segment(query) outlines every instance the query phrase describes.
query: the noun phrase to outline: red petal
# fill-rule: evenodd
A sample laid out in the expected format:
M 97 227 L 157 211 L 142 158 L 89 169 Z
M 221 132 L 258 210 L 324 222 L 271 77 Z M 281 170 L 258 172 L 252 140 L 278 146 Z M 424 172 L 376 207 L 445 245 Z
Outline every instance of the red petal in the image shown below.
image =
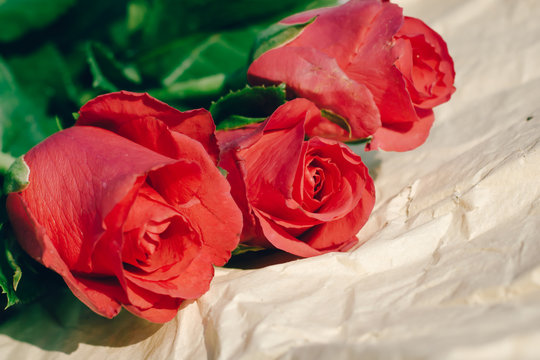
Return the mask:
M 113 286 L 105 291 L 86 285 L 73 276 L 71 271 L 61 257 L 51 239 L 47 233 L 45 228 L 40 225 L 28 210 L 28 205 L 20 194 L 13 193 L 8 195 L 7 202 L 7 207 L 10 220 L 19 241 L 24 250 L 34 258 L 49 268 L 55 271 L 62 276 L 74 295 L 95 312 L 109 318 L 116 316 L 120 310 L 120 303 L 116 295 L 118 291 L 122 292 L 120 285 Z
M 402 11 L 398 6 L 391 4 L 386 4 L 378 15 L 374 18 L 370 28 L 371 30 L 366 37 L 365 41 L 357 51 L 349 66 L 344 69 L 348 76 L 355 81 L 365 84 L 373 95 L 379 110 L 383 127 L 392 126 L 404 123 L 414 123 L 417 119 L 416 114 L 408 92 L 406 88 L 406 83 L 401 72 L 396 68 L 394 64 L 398 57 L 392 50 L 394 35 L 402 25 Z
M 229 133 L 229 131 L 218 132 L 218 141 L 222 150 L 221 150 L 219 166 L 227 171 L 226 177 L 231 186 L 231 194 L 242 213 L 243 220 L 242 235 L 241 241 L 245 239 L 250 239 L 253 235 L 252 231 L 256 227 L 256 223 L 251 211 L 251 207 L 248 202 L 246 189 L 244 180 L 245 172 L 245 167 L 243 167 L 236 156 L 236 141 L 240 138 L 232 137 L 222 137 L 221 134 Z M 234 133 L 237 131 L 230 131 L 230 133 Z
M 317 16 L 314 22 L 306 27 L 299 36 L 284 46 L 291 47 L 307 47 L 316 49 L 335 59 L 341 68 L 345 69 L 350 63 L 358 50 L 363 47 L 376 32 L 375 36 L 384 36 L 379 33 L 380 29 L 374 23 L 374 19 L 382 15 L 384 16 L 385 28 L 390 31 L 395 30 L 386 40 L 390 40 L 392 35 L 398 30 L 401 24 L 401 18 L 386 16 L 388 9 L 398 6 L 382 5 L 379 0 L 351 0 L 340 6 L 331 7 L 311 10 L 291 16 L 280 22 L 287 24 L 303 23 Z
M 320 255 L 321 253 L 309 245 L 302 241 L 301 241 L 287 233 L 283 228 L 278 225 L 273 221 L 268 219 L 262 214 L 255 209 L 254 212 L 260 223 L 261 228 L 265 237 L 274 247 L 298 256 L 307 257 Z
M 199 143 L 181 134 L 172 134 L 178 147 L 177 153 L 180 159 L 190 159 L 174 165 L 175 171 L 180 180 L 172 179 L 169 173 L 170 169 L 157 171 L 150 175 L 152 186 L 187 219 L 195 226 L 202 237 L 203 246 L 202 251 L 208 262 L 220 266 L 226 263 L 230 257 L 231 251 L 235 249 L 238 243 L 242 227 L 242 216 L 230 193 L 230 185 Z M 179 182 L 183 186 L 176 186 Z
M 186 286 L 174 295 L 200 296 L 208 287 L 213 271 L 212 262 L 222 264 L 236 246 L 241 225 L 239 212 L 228 193 L 228 185 L 204 150 L 201 144 L 180 134 L 178 136 L 188 139 L 188 151 L 195 152 L 191 162 L 167 158 L 106 130 L 93 127 L 77 126 L 55 134 L 31 150 L 24 158 L 30 167 L 30 185 L 19 194 L 11 194 L 8 201 L 9 214 L 21 244 L 34 258 L 61 274 L 77 297 L 95 311 L 111 318 L 119 311 L 119 303 L 126 303 L 126 292 L 129 282 L 125 281 L 122 263 L 122 231 L 130 209 L 147 173 L 159 184 L 161 167 L 171 187 L 179 187 L 187 169 L 204 169 L 209 176 L 203 185 L 196 186 L 194 196 L 196 200 L 181 204 L 178 209 L 202 228 L 196 230 L 203 234 L 206 242 L 204 249 L 195 262 L 191 260 L 181 279 L 171 283 L 171 287 Z M 158 303 L 164 301 L 160 292 L 151 296 Z M 138 310 L 147 315 L 155 311 L 139 306 Z M 170 315 L 170 303 L 179 304 L 179 299 L 174 299 L 165 307 Z M 127 222 L 127 228 L 134 227 Z
M 124 225 L 124 243 L 122 249 L 122 261 L 130 265 L 126 275 L 133 273 L 134 276 L 150 280 L 166 280 L 177 276 L 199 254 L 201 246 L 200 235 L 193 229 L 188 220 L 172 207 L 153 189 L 146 185 L 140 191 L 131 209 Z
M 320 252 L 337 251 L 348 249 L 357 242 L 356 235 L 367 221 L 374 205 L 375 199 L 375 191 L 373 182 L 367 172 L 367 168 L 364 167 L 364 171 L 362 188 L 358 192 L 361 198 L 356 207 L 344 217 L 335 221 L 325 223 L 315 228 L 301 239 Z
M 44 226 L 63 259 L 70 269 L 86 272 L 91 271 L 90 256 L 96 243 L 106 230 L 105 219 L 136 185 L 141 183 L 139 178 L 154 169 L 176 162 L 176 160 L 167 158 L 103 129 L 79 126 L 67 129 L 55 134 L 28 152 L 24 157 L 30 168 L 30 185 L 22 193 L 31 213 L 35 216 L 38 223 Z
M 408 39 L 419 39 L 414 41 L 416 52 L 423 52 L 424 56 L 420 56 L 420 60 L 431 57 L 435 57 L 438 59 L 436 67 L 428 69 L 428 73 L 432 76 L 436 75 L 438 80 L 430 86 L 431 96 L 415 102 L 415 106 L 430 109 L 449 100 L 455 89 L 453 85 L 455 77 L 455 73 L 453 61 L 449 54 L 447 46 L 441 36 L 420 20 L 412 17 L 405 17 L 404 22 L 402 27 L 396 35 L 397 38 Z M 403 64 L 400 68 L 407 69 L 412 69 L 412 65 Z M 418 81 L 413 79 L 414 87 L 418 87 L 416 83 Z M 414 78 L 410 74 L 409 79 Z
M 355 81 L 346 74 L 338 65 L 335 59 L 313 48 L 303 47 L 284 47 L 268 51 L 252 63 L 248 71 L 248 79 L 252 84 L 269 83 L 286 83 L 288 89 L 292 90 L 296 96 L 303 97 L 312 101 L 320 108 L 329 110 L 347 119 L 350 125 L 353 138 L 363 138 L 372 134 L 381 124 L 378 110 L 371 94 L 365 84 Z
M 356 240 L 354 236 L 367 219 L 374 202 L 373 183 L 361 159 L 343 144 L 335 141 L 316 137 L 305 142 L 304 122 L 319 112 L 310 101 L 301 98 L 293 100 L 278 108 L 266 122 L 250 132 L 244 132 L 241 139 L 220 138 L 220 143 L 223 147 L 222 164 L 229 172 L 230 179 L 245 212 L 256 218 L 246 223 L 248 228 L 243 230 L 253 236 L 244 236 L 244 240 L 250 244 L 264 246 L 270 245 L 299 256 L 315 256 L 327 251 L 349 248 Z M 324 177 L 329 187 L 322 189 L 320 206 L 315 210 L 304 207 L 303 200 L 304 193 L 306 168 L 313 159 L 318 159 L 321 171 L 325 171 Z M 330 240 L 325 225 L 335 222 L 337 237 Z
M 140 317 L 144 318 L 152 322 L 159 323 L 164 323 L 169 321 L 175 317 L 181 304 L 184 299 L 160 295 L 143 289 L 132 283 L 128 282 L 127 291 L 127 300 L 124 306 L 125 309 Z
M 340 126 L 324 117 L 320 116 L 314 116 L 307 121 L 305 126 L 306 134 L 310 137 L 318 136 L 326 138 L 345 142 L 351 140 L 350 134 L 344 129 Z
M 188 266 L 179 273 L 177 277 L 171 278 L 166 281 L 155 281 L 146 279 L 142 277 L 137 278 L 127 273 L 128 278 L 135 284 L 150 291 L 155 294 L 168 294 L 175 297 L 179 297 L 185 299 L 196 299 L 208 291 L 214 272 L 214 268 L 205 255 L 201 254 L 191 261 Z
M 296 174 L 297 165 L 300 160 L 304 136 L 304 124 L 309 113 L 318 110 L 312 103 L 304 99 L 296 99 L 281 106 L 263 123 L 257 129 L 243 137 L 240 141 L 224 144 L 225 155 L 234 156 L 226 162 L 226 166 L 237 164 L 241 164 L 241 169 L 237 169 L 233 166 L 229 167 L 232 172 L 241 171 L 246 185 L 248 199 L 251 203 L 257 200 L 253 197 L 260 198 L 264 197 L 265 191 L 270 189 L 264 184 L 275 183 L 278 176 L 277 191 L 287 195 L 290 197 L 292 193 L 292 184 Z
M 160 153 L 171 157 L 176 158 L 174 151 L 174 142 L 169 133 L 181 133 L 200 142 L 216 163 L 219 151 L 214 133 L 215 127 L 210 113 L 204 109 L 198 109 L 185 112 L 181 112 L 156 99 L 145 93 L 133 93 L 125 91 L 101 95 L 85 104 L 79 111 L 80 116 L 75 125 L 88 125 L 100 127 L 107 129 Z
M 416 109 L 418 116 L 418 121 L 407 124 L 383 127 L 378 130 L 373 136 L 373 140 L 365 146 L 367 151 L 381 149 L 388 151 L 406 151 L 414 149 L 424 143 L 428 136 L 431 127 L 434 121 L 434 115 L 432 110 Z

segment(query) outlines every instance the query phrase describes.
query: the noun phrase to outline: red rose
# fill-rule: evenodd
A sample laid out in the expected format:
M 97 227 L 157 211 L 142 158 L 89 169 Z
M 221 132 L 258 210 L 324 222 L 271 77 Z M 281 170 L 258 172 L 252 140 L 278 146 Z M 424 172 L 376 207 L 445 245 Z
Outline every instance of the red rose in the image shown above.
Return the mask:
M 227 170 L 233 196 L 243 211 L 244 219 L 243 241 L 248 244 L 266 247 L 275 247 L 299 256 L 313 256 L 332 251 L 345 251 L 357 243 L 356 234 L 367 220 L 373 207 L 375 198 L 373 182 L 359 156 L 338 141 L 315 137 L 305 141 L 305 122 L 322 117 L 319 109 L 307 99 L 296 99 L 279 107 L 266 121 L 256 128 L 233 131 L 218 132 L 218 139 L 222 152 L 220 165 Z
M 420 20 L 412 17 L 404 17 L 403 25 L 394 37 L 395 41 L 393 51 L 398 58 L 395 64 L 405 79 L 407 88 L 414 106 L 424 109 L 430 109 L 449 100 L 455 89 L 453 85 L 455 74 L 452 60 L 448 53 L 447 45 L 439 35 Z
M 453 62 L 450 56 L 445 42 L 439 35 L 420 20 L 412 17 L 404 17 L 403 25 L 394 37 L 395 44 L 392 50 L 397 58 L 395 65 L 405 80 L 405 86 L 415 110 L 418 120 L 393 122 L 390 116 L 387 121 L 383 117 L 383 126 L 374 134 L 372 142 L 367 146 L 368 150 L 379 148 L 400 151 L 412 149 L 422 144 L 427 137 L 434 119 L 432 108 L 449 100 L 455 89 L 453 85 L 455 74 Z
M 377 0 L 352 0 L 341 6 L 313 10 L 291 16 L 281 22 L 285 24 L 302 24 L 315 17 L 314 21 L 306 26 L 300 34 L 290 42 L 266 52 L 252 63 L 248 71 L 248 79 L 252 84 L 285 83 L 289 91 L 299 97 L 310 99 L 322 109 L 326 109 L 346 119 L 351 129 L 351 134 L 336 124 L 324 118 L 317 123 L 311 123 L 307 134 L 345 140 L 357 139 L 373 136 L 373 140 L 367 148 L 400 151 L 410 150 L 422 144 L 426 139 L 433 121 L 432 107 L 448 100 L 454 89 L 453 85 L 454 76 L 453 63 L 445 44 L 439 35 L 417 19 L 403 17 L 401 8 L 394 4 Z
M 122 306 L 137 315 L 155 322 L 165 322 L 174 317 L 183 299 L 197 298 L 206 291 L 213 276 L 213 265 L 223 265 L 237 245 L 242 222 L 241 215 L 230 194 L 228 184 L 205 149 L 216 149 L 211 116 L 203 110 L 182 113 L 146 95 L 123 92 L 100 96 L 82 107 L 77 125 L 53 135 L 29 151 L 23 158 L 30 168 L 30 185 L 21 192 L 9 194 L 7 202 L 9 216 L 22 247 L 39 262 L 59 273 L 76 296 L 97 313 L 107 317 L 114 317 Z

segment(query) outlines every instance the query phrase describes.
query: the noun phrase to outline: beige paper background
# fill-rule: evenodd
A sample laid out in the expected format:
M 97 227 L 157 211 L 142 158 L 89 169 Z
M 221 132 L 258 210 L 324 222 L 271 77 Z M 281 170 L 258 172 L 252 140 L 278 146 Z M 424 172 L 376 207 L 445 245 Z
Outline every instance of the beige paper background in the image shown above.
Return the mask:
M 408 15 L 420 17 L 443 35 L 455 60 L 457 91 L 450 102 L 436 109 L 436 121 L 426 145 L 407 153 L 368 153 L 365 160 L 376 169 L 377 205 L 367 225 L 358 236 L 367 243 L 350 253 L 329 254 L 315 258 L 298 260 L 254 270 L 218 269 L 210 291 L 196 302 L 187 303 L 172 322 L 162 326 L 148 323 L 124 312 L 114 320 L 101 319 L 68 295 L 29 307 L 0 324 L 0 359 L 144 359 L 540 359 L 540 20 L 540 0 L 404 0 L 398 2 Z

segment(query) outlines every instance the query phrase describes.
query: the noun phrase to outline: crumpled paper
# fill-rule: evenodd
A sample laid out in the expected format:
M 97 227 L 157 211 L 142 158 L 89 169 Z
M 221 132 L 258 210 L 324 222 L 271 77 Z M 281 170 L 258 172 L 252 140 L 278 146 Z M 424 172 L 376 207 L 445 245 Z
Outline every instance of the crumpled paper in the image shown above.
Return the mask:
M 151 324 L 124 312 L 112 321 L 98 317 L 68 294 L 29 307 L 0 324 L 0 358 L 57 359 L 71 358 L 98 359 L 330 359 L 540 359 L 540 154 L 540 21 L 540 3 L 536 0 L 507 1 L 503 0 L 398 0 L 407 15 L 419 17 L 443 35 L 455 60 L 457 90 L 450 102 L 436 109 L 436 121 L 426 144 L 408 153 L 362 153 L 376 177 L 377 202 L 373 214 L 358 236 L 363 244 L 350 253 L 335 253 L 308 259 L 296 260 L 252 270 L 218 268 L 210 291 L 198 300 L 186 303 L 173 321 L 164 325 Z

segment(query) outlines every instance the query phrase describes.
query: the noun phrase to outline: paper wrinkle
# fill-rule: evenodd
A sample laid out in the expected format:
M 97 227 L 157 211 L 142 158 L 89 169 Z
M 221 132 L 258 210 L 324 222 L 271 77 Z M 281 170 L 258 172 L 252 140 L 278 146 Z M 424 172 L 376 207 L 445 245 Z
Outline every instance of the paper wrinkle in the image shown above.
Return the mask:
M 374 167 L 377 202 L 371 218 L 359 234 L 361 246 L 349 253 L 335 253 L 249 270 L 217 268 L 210 291 L 196 301 L 185 304 L 174 321 L 148 332 L 128 314 L 107 322 L 97 321 L 83 308 L 59 325 L 54 323 L 47 308 L 37 305 L 0 326 L 0 358 L 62 359 L 67 358 L 102 359 L 358 359 L 540 359 L 540 177 L 540 41 L 540 2 L 533 0 L 449 0 L 445 1 L 401 0 L 406 15 L 419 17 L 443 35 L 456 62 L 456 92 L 449 103 L 436 108 L 435 124 L 425 145 L 406 153 L 371 153 L 364 155 Z M 30 343 L 16 322 L 25 320 L 37 329 L 45 329 L 39 342 Z M 74 299 L 61 312 L 79 306 Z M 130 332 L 142 338 L 129 342 Z

